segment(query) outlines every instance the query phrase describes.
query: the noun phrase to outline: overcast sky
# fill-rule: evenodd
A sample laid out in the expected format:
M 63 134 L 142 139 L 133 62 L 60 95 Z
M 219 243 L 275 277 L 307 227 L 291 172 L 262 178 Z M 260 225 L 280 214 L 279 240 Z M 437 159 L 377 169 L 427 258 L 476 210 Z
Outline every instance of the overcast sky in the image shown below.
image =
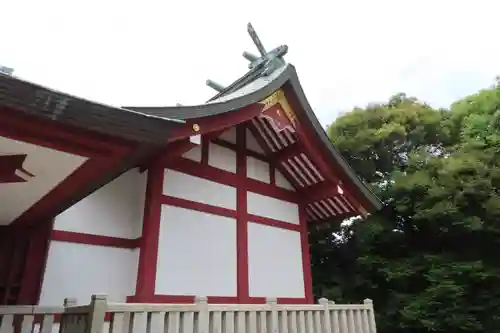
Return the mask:
M 428 0 L 409 1 L 367 0 L 363 1 L 349 0 L 306 1 L 300 0 L 255 0 L 249 1 L 227 0 L 197 1 L 109 0 L 6 0 L 0 2 L 0 64 L 14 68 L 17 76 L 65 92 L 111 105 L 142 105 L 155 106 L 201 103 L 215 93 L 204 84 L 207 77 L 227 85 L 247 71 L 247 63 L 241 55 L 243 50 L 257 52 L 246 32 L 246 22 L 252 22 L 265 47 L 269 50 L 281 44 L 290 46 L 286 61 L 295 65 L 309 101 L 323 124 L 327 125 L 341 112 L 372 102 L 383 101 L 396 92 L 404 91 L 436 106 L 448 106 L 451 101 L 491 84 L 500 72 L 500 44 L 498 40 L 500 0 Z

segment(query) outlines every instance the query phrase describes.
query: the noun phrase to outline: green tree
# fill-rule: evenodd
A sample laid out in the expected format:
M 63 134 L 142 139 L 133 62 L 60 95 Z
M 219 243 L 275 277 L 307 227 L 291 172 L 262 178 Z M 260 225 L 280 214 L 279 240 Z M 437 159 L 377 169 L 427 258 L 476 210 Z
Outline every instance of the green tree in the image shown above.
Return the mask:
M 377 322 L 380 332 L 500 332 L 500 262 L 497 258 L 500 246 L 500 88 L 495 86 L 456 102 L 447 110 L 436 110 L 414 98 L 401 94 L 394 96 L 385 104 L 357 108 L 337 119 L 327 130 L 332 141 L 361 176 L 386 204 L 386 208 L 363 221 L 357 221 L 343 227 L 335 226 L 315 230 L 311 233 L 314 286 L 315 294 L 342 302 L 357 302 L 367 297 L 374 299 L 377 315 Z

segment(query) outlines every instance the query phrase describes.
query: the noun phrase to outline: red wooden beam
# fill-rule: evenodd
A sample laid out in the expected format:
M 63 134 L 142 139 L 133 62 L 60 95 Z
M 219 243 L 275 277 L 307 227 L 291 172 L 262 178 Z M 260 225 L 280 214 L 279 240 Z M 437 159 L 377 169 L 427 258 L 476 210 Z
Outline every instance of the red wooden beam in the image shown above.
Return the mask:
M 270 156 L 270 160 L 274 161 L 276 163 L 280 163 L 300 154 L 303 150 L 301 144 L 298 142 L 296 142 L 292 144 L 283 148 Z
M 4 107 L 0 107 L 0 135 L 12 139 L 81 156 L 90 157 L 104 157 L 108 158 L 117 155 L 121 156 L 129 152 L 131 148 L 135 147 L 135 143 L 91 131 L 78 128 L 70 125 L 57 123 L 46 119 L 41 119 L 20 113 Z
M 187 139 L 180 140 L 169 144 L 166 148 L 162 150 L 158 163 L 163 165 L 167 164 L 180 157 L 187 152 L 199 144 L 194 143 L 187 138 Z
M 254 103 L 254 104 L 246 106 L 240 109 L 213 116 L 206 117 L 187 120 L 185 125 L 180 127 L 172 132 L 169 141 L 174 141 L 198 134 L 205 134 L 224 130 L 228 128 L 245 122 L 259 115 L 264 106 L 258 103 Z
M 302 190 L 303 204 L 307 205 L 317 201 L 320 201 L 327 198 L 338 194 L 338 188 L 337 184 L 330 181 L 324 181 L 313 185 Z
M 23 168 L 23 164 L 27 156 L 26 154 L 17 154 L 15 155 L 8 155 L 0 156 L 0 183 L 11 183 L 24 182 L 28 179 L 35 176 Z

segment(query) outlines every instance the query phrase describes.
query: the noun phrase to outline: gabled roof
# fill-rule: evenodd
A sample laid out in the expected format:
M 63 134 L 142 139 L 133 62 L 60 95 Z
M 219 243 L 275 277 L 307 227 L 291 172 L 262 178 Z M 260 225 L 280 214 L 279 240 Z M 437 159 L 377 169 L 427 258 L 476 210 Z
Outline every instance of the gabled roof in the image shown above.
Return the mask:
M 205 104 L 197 106 L 165 107 L 123 107 L 125 108 L 156 117 L 164 117 L 183 121 L 220 115 L 225 113 L 236 112 L 244 107 L 261 101 L 276 91 L 286 86 L 290 87 L 293 92 L 299 100 L 303 113 L 328 152 L 330 162 L 338 166 L 366 199 L 373 211 L 381 208 L 382 204 L 372 191 L 358 178 L 354 171 L 331 142 L 324 129 L 319 122 L 306 97 L 299 80 L 295 67 L 290 64 L 286 64 L 268 76 L 262 76 L 262 68 L 253 69 L 234 83 L 211 99 Z
M 25 115 L 48 119 L 55 122 L 69 125 L 123 139 L 137 144 L 131 155 L 136 156 L 117 166 L 115 171 L 109 172 L 97 183 L 88 188 L 93 191 L 148 158 L 175 138 L 174 134 L 185 129 L 200 120 L 241 114 L 243 109 L 253 105 L 257 105 L 280 90 L 285 91 L 296 101 L 295 107 L 301 122 L 306 124 L 311 130 L 309 135 L 314 137 L 315 145 L 320 145 L 321 157 L 336 169 L 342 176 L 342 182 L 346 183 L 356 193 L 356 197 L 362 199 L 364 208 L 371 211 L 380 209 L 382 205 L 380 201 L 358 177 L 331 142 L 315 115 L 304 93 L 294 66 L 285 63 L 281 58 L 276 59 L 273 52 L 284 50 L 278 48 L 255 60 L 247 73 L 203 104 L 191 106 L 153 107 L 113 107 L 79 98 L 34 84 L 9 75 L 0 74 L 0 108 L 5 107 Z M 79 199 L 75 196 L 71 202 Z M 228 123 L 228 127 L 236 125 Z M 277 55 L 282 58 L 283 53 Z
M 0 73 L 0 107 L 13 109 L 25 114 L 47 119 L 66 124 L 122 138 L 136 142 L 153 143 L 159 144 L 167 142 L 169 132 L 184 122 L 177 119 L 171 119 L 111 106 L 87 100 L 38 85 L 16 77 Z

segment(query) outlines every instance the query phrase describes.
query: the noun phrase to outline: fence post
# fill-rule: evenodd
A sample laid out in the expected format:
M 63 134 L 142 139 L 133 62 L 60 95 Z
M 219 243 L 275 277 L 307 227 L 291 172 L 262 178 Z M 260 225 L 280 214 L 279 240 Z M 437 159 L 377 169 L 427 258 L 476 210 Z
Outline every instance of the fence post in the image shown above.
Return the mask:
M 69 298 L 65 298 L 64 301 L 63 306 L 66 307 L 76 306 L 77 304 L 77 300 L 76 298 L 68 297 Z
M 92 295 L 91 302 L 89 306 L 89 309 L 86 328 L 85 333 L 102 333 L 105 320 L 105 316 L 107 311 L 107 295 Z
M 203 296 L 198 296 L 195 298 L 195 302 L 199 312 L 198 320 L 197 325 L 198 325 L 197 332 L 200 333 L 208 333 L 209 331 L 209 316 L 208 301 L 207 297 Z
M 364 304 L 369 306 L 368 316 L 369 328 L 369 332 L 372 333 L 376 333 L 376 327 L 375 316 L 374 312 L 373 301 L 370 299 L 365 299 L 363 302 Z
M 322 332 L 325 333 L 332 333 L 331 321 L 330 316 L 329 302 L 328 299 L 324 298 L 320 298 L 318 302 L 319 302 L 319 304 L 323 306 L 324 313 L 322 323 Z
M 266 302 L 271 308 L 271 319 L 270 323 L 269 332 L 273 333 L 277 333 L 278 331 L 278 316 L 277 303 L 277 299 L 275 298 L 266 298 Z
M 78 323 L 79 323 L 78 319 L 75 315 L 71 315 L 66 313 L 66 308 L 74 306 L 78 305 L 77 304 L 77 300 L 78 299 L 70 297 L 66 297 L 63 302 L 64 310 L 60 315 L 59 330 L 60 333 L 63 333 L 73 331 L 78 331 Z M 45 326 L 44 323 L 41 325 Z

